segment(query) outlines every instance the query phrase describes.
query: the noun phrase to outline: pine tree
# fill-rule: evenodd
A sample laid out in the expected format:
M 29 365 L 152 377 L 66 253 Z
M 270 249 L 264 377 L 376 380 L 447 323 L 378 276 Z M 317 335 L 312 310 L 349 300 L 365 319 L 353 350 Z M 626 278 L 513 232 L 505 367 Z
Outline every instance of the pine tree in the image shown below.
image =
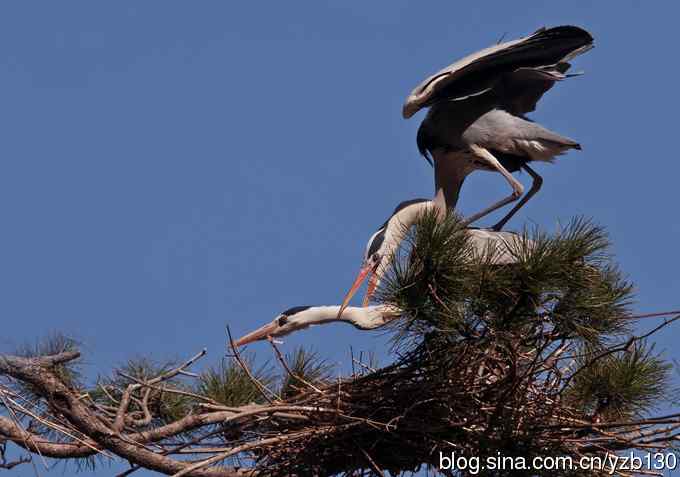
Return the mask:
M 529 466 L 535 457 L 570 457 L 574 463 L 632 450 L 672 450 L 680 419 L 679 415 L 652 417 L 674 400 L 670 382 L 672 367 L 648 342 L 650 336 L 680 317 L 638 324 L 651 330 L 635 336 L 636 320 L 632 313 L 633 288 L 608 254 L 609 242 L 602 227 L 578 218 L 551 235 L 537 229 L 527 230 L 504 250 L 489 248 L 481 252 L 471 246 L 464 227 L 453 214 L 443 219 L 427 213 L 412 228 L 383 280 L 376 300 L 403 309 L 403 317 L 388 324 L 394 361 L 376 370 L 375 363 L 361 363 L 350 376 L 335 380 L 321 356 L 301 349 L 285 357 L 273 343 L 277 362 L 255 369 L 253 357 L 242 356 L 232 347 L 231 360 L 195 376 L 188 370 L 203 353 L 182 364 L 156 365 L 146 360 L 132 361 L 92 386 L 76 371 L 79 354 L 68 340 L 53 338 L 48 344 L 0 358 L 0 395 L 4 413 L 0 418 L 1 463 L 8 467 L 28 460 L 12 460 L 3 452 L 10 442 L 34 455 L 94 464 L 112 457 L 130 461 L 132 471 L 142 467 L 170 475 L 230 476 L 237 475 L 396 475 L 427 468 L 449 475 L 467 474 L 441 467 L 448 457 L 524 459 Z M 478 475 L 604 475 L 613 470 L 606 465 L 601 469 L 481 469 Z M 514 263 L 499 265 L 493 258 L 501 252 L 513 254 Z

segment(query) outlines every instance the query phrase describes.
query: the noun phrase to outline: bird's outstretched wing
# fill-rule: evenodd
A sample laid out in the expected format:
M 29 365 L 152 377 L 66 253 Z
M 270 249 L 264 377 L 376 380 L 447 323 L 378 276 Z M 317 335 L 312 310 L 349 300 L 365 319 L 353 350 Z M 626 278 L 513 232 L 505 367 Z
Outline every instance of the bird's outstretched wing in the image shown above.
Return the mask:
M 578 76 L 578 74 L 565 74 L 570 67 L 570 63 L 562 62 L 555 65 L 533 68 L 520 68 L 511 73 L 503 75 L 494 86 L 494 91 L 499 99 L 500 105 L 509 112 L 515 115 L 522 115 L 534 111 L 539 100 L 556 82 L 572 76 Z
M 593 38 L 587 31 L 575 26 L 560 26 L 547 29 L 540 29 L 530 36 L 492 46 L 463 58 L 428 78 L 413 90 L 403 106 L 403 117 L 409 118 L 422 108 L 427 107 L 439 101 L 460 99 L 484 93 L 494 87 L 503 78 L 510 82 L 509 86 L 518 87 L 528 79 L 530 87 L 517 107 L 521 111 L 528 112 L 527 107 L 533 108 L 542 94 L 550 88 L 555 81 L 563 78 L 570 59 L 592 48 Z

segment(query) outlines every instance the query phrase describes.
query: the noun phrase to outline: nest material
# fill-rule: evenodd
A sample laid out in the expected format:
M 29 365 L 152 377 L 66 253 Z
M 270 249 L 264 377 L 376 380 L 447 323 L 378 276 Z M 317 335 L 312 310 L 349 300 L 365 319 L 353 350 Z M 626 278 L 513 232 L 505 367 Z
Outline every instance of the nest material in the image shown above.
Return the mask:
M 572 456 L 594 455 L 634 446 L 636 440 L 626 436 L 632 427 L 599 429 L 593 426 L 593 414 L 587 410 L 575 408 L 565 394 L 566 377 L 561 375 L 557 351 L 539 358 L 536 352 L 520 352 L 510 343 L 499 344 L 494 337 L 453 347 L 433 336 L 394 366 L 348 380 L 308 390 L 286 403 L 318 409 L 323 412 L 309 411 L 305 420 L 277 421 L 271 435 L 296 437 L 259 449 L 257 467 L 263 475 L 354 475 L 365 469 L 375 473 L 415 471 L 425 464 L 437 468 L 440 453 L 473 456 L 522 456 L 528 459 L 535 455 Z

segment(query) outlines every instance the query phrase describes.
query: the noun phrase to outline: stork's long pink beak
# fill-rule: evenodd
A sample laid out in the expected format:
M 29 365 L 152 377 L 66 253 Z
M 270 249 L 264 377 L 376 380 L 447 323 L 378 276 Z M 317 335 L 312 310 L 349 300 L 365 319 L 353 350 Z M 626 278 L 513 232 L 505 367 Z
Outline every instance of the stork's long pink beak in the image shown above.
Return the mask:
M 278 327 L 276 323 L 270 323 L 242 337 L 235 342 L 235 346 L 239 347 L 256 341 L 263 340 L 267 339 Z
M 339 319 L 353 297 L 361 286 L 364 280 L 371 274 L 371 279 L 369 282 L 369 288 L 370 290 L 370 285 L 373 281 L 375 270 L 377 269 L 377 265 L 366 264 L 363 265 L 350 289 L 345 296 L 339 310 L 337 317 Z M 367 299 L 365 299 L 365 303 L 367 303 Z

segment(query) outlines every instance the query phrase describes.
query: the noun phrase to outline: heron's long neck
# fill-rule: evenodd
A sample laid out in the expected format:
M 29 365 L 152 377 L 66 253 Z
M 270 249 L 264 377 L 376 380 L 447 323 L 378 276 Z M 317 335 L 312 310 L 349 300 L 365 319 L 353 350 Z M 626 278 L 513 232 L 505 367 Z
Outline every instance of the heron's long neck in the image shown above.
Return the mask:
M 435 178 L 435 203 L 439 206 L 443 203 L 449 208 L 454 209 L 458 202 L 460 190 L 466 177 L 470 173 L 467 169 L 467 162 L 465 159 L 456 157 L 454 153 L 450 152 L 436 151 L 433 155 L 434 160 Z
M 436 204 L 434 201 L 426 200 L 407 207 L 396 213 L 388 222 L 383 248 L 382 257 L 380 265 L 376 271 L 375 278 L 377 285 L 391 263 L 392 255 L 397 249 L 406 236 L 408 231 L 418 218 L 422 216 L 426 211 L 431 209 Z
M 342 316 L 338 319 L 337 315 L 341 306 L 319 306 L 313 308 L 313 316 L 305 317 L 307 324 L 322 324 L 335 321 L 346 322 L 360 328 L 369 328 L 371 325 L 376 326 L 372 321 L 372 311 L 376 308 L 375 306 L 367 307 L 355 307 L 351 306 L 346 308 L 343 312 Z M 312 312 L 311 308 L 308 312 Z
M 311 308 L 305 312 L 305 321 L 309 324 L 322 324 L 336 321 L 353 322 L 356 316 L 356 307 L 347 307 L 340 318 L 337 317 L 341 307 L 333 305 L 335 306 L 319 306 Z
M 296 319 L 302 324 L 306 326 L 320 324 L 337 321 L 347 321 L 348 311 L 347 309 L 339 320 L 337 316 L 341 306 L 315 306 L 300 313 Z

